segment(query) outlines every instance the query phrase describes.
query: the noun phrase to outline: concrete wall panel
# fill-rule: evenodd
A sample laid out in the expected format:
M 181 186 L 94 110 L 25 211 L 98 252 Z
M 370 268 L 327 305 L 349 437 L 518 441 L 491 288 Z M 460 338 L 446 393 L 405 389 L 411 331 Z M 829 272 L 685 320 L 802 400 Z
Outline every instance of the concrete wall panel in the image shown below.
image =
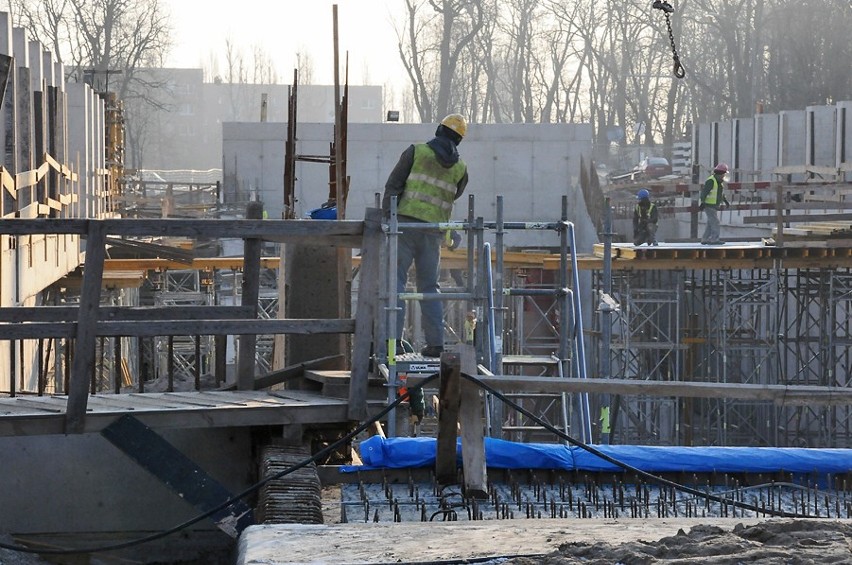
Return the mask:
M 78 532 L 155 531 L 194 517 L 199 512 L 98 434 L 0 438 L 0 453 L 16 455 L 4 458 L 5 479 L 0 489 L 5 508 L 0 514 L 0 531 L 21 533 Z M 246 480 L 253 475 L 248 430 L 208 429 L 204 430 L 176 430 L 161 433 L 165 438 L 235 494 L 248 487 Z M 200 525 L 211 529 L 213 524 L 206 520 Z
M 836 134 L 836 140 L 835 147 L 836 151 L 835 166 L 843 171 L 843 180 L 847 181 L 852 180 L 852 101 L 842 101 L 837 103 L 837 110 L 836 117 L 837 123 L 835 128 Z
M 713 144 L 715 153 L 714 157 L 708 165 L 710 169 L 720 162 L 727 163 L 730 167 L 733 160 L 733 130 L 731 121 L 713 122 L 713 129 L 715 137 Z
M 734 173 L 730 180 L 740 182 L 749 182 L 754 180 L 754 169 L 755 121 L 752 117 L 745 119 L 734 119 L 732 125 L 732 152 L 731 165 L 734 169 Z
M 806 124 L 807 116 L 804 110 L 798 111 L 780 111 L 779 116 L 779 166 L 783 167 L 790 166 L 802 166 L 806 164 Z M 801 174 L 790 175 L 790 179 L 794 182 L 801 182 L 805 180 L 805 175 Z M 779 180 L 776 175 L 775 180 Z
M 553 124 L 473 125 L 458 150 L 468 166 L 470 181 L 465 196 L 455 207 L 453 219 L 464 220 L 467 216 L 467 194 L 475 195 L 475 215 L 495 220 L 497 195 L 503 195 L 505 219 L 509 221 L 559 220 L 561 195 L 574 193 L 577 188 L 581 157 L 588 163 L 591 152 L 591 130 L 587 125 Z M 271 217 L 280 217 L 282 206 L 283 152 L 286 124 L 228 123 L 223 125 L 223 157 L 226 194 L 232 194 L 236 186 L 244 191 L 250 186 L 258 190 Z M 386 180 L 402 152 L 412 143 L 425 142 L 434 135 L 435 126 L 431 124 L 349 124 L 347 172 L 351 180 L 346 214 L 349 219 L 363 218 L 365 208 L 373 206 L 376 194 L 382 195 Z M 328 196 L 328 166 L 324 164 L 300 162 L 296 165 L 297 183 L 297 217 L 305 217 L 308 211 L 324 203 Z M 299 124 L 297 150 L 300 155 L 327 155 L 333 130 L 331 124 Z M 553 234 L 527 234 L 527 239 L 513 239 L 518 246 L 555 245 L 558 241 Z M 596 237 L 593 228 L 588 234 L 586 244 L 590 251 Z M 592 224 L 586 215 L 582 222 Z
M 693 133 L 693 165 L 697 165 L 698 171 L 698 178 L 693 182 L 702 182 L 707 173 L 711 170 L 714 165 L 712 161 L 714 157 L 712 147 L 713 137 L 711 124 L 697 124 Z
M 755 116 L 754 169 L 760 173 L 755 177 L 754 181 L 774 181 L 772 170 L 778 166 L 779 120 L 778 114 L 760 114 Z
M 806 164 L 816 166 L 834 167 L 836 159 L 835 145 L 836 141 L 836 106 L 812 106 L 806 108 L 807 117 L 806 124 Z

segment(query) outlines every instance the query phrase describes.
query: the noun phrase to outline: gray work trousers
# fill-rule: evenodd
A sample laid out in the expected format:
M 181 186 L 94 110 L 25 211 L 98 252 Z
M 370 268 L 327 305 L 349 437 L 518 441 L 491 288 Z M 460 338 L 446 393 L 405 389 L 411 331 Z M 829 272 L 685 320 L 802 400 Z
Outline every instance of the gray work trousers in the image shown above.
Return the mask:
M 703 236 L 701 242 L 707 244 L 718 243 L 720 240 L 720 226 L 718 214 L 718 206 L 705 204 L 704 211 L 707 221 Z

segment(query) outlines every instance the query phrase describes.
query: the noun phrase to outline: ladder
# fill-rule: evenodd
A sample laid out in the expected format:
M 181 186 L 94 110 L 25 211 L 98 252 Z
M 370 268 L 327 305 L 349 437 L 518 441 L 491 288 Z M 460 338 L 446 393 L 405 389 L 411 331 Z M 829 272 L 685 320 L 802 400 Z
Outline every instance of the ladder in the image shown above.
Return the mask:
M 536 415 L 548 424 L 565 433 L 569 431 L 569 412 L 570 402 L 566 393 L 506 392 L 503 394 L 515 403 Z M 526 443 L 534 442 L 545 443 L 552 443 L 559 440 L 553 433 L 524 415 L 513 410 L 501 418 L 501 429 L 503 439 Z M 503 374 L 530 374 L 530 369 L 538 369 L 538 376 L 551 376 L 555 378 L 562 377 L 562 364 L 556 355 L 506 355 L 502 357 Z

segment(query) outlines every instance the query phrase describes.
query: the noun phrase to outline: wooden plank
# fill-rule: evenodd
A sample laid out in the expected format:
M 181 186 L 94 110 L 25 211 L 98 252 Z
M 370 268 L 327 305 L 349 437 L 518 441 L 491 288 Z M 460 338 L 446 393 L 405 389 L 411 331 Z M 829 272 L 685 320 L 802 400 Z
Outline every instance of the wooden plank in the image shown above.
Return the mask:
M 4 221 L 0 226 L 0 234 L 9 235 L 52 234 L 66 233 L 84 235 L 88 232 L 87 224 L 91 221 L 104 222 L 106 235 L 208 238 L 255 238 L 286 242 L 300 242 L 335 241 L 338 237 L 349 244 L 360 245 L 363 228 L 363 221 L 337 221 L 333 222 L 315 221 L 255 219 L 231 220 L 207 219 L 116 219 L 99 220 L 38 218 L 30 220 L 17 218 Z
M 482 390 L 475 384 L 466 378 L 461 378 L 459 423 L 461 429 L 462 449 L 465 489 L 467 496 L 484 499 L 488 497 L 486 460 L 485 453 L 483 417 L 484 413 L 484 407 Z M 477 373 L 475 348 L 471 345 L 464 344 L 459 346 L 460 364 L 461 373 L 475 377 Z
M 500 391 L 549 393 L 581 393 L 659 396 L 670 397 L 713 398 L 759 400 L 771 401 L 779 405 L 837 405 L 841 406 L 852 405 L 852 388 L 796 385 L 763 385 L 738 383 L 634 380 L 630 379 L 586 379 L 496 375 L 477 377 L 483 382 Z M 414 385 L 421 379 L 417 374 L 411 374 L 407 378 Z
M 194 320 L 157 320 L 97 321 L 91 331 L 93 336 L 122 337 L 205 335 L 258 335 L 299 334 L 304 335 L 353 333 L 355 326 L 355 321 L 351 319 L 342 320 L 328 319 L 271 319 L 237 320 L 212 319 L 204 321 Z M 18 324 L 1 324 L 0 340 L 33 339 L 56 337 L 70 338 L 78 337 L 79 325 L 72 322 L 37 322 Z
M 366 405 L 369 374 L 370 351 L 378 336 L 373 336 L 373 321 L 379 316 L 378 295 L 380 263 L 379 258 L 382 241 L 381 222 L 383 217 L 380 209 L 370 208 L 365 211 L 364 240 L 361 248 L 362 254 L 360 268 L 359 294 L 357 300 L 352 359 L 352 371 L 349 386 L 349 416 L 352 421 L 362 421 L 366 419 L 367 411 Z
M 215 392 L 205 393 L 181 393 L 199 395 L 212 394 L 225 396 L 216 407 L 191 406 L 183 405 L 170 409 L 176 403 L 165 393 L 134 394 L 130 404 L 137 407 L 132 412 L 137 419 L 154 429 L 175 429 L 279 425 L 283 422 L 297 423 L 334 424 L 348 421 L 346 400 L 332 399 L 305 392 L 289 391 L 285 397 L 277 397 L 267 393 Z M 27 397 L 39 399 L 28 403 L 28 409 L 15 398 L 0 399 L 0 437 L 46 435 L 60 435 L 65 433 L 65 414 L 63 410 L 67 397 Z M 121 400 L 122 405 L 128 395 L 97 395 L 98 402 L 93 402 L 84 422 L 84 433 L 96 433 L 114 421 L 119 415 L 128 411 L 117 407 L 111 401 Z M 370 413 L 375 414 L 383 407 L 383 403 L 371 401 L 369 405 Z
M 248 311 L 242 306 L 191 306 L 171 307 L 121 307 L 109 306 L 100 308 L 101 317 L 106 320 L 117 321 L 140 320 L 203 320 L 236 319 L 244 318 Z M 0 322 L 46 322 L 75 321 L 78 316 L 78 306 L 37 306 L 35 307 L 0 307 Z
M 15 174 L 15 185 L 18 191 L 34 186 L 38 181 L 38 174 L 37 170 L 30 170 Z
M 0 184 L 5 191 L 14 199 L 18 198 L 17 197 L 13 176 L 9 172 L 5 167 L 0 166 Z
M 837 221 L 852 222 L 852 214 L 848 213 L 820 214 L 812 214 L 783 215 L 782 219 L 784 223 L 801 222 L 822 222 Z M 777 216 L 750 216 L 743 218 L 743 224 L 764 224 L 768 223 L 773 224 L 777 222 Z
M 444 351 L 441 356 L 440 376 L 438 433 L 436 449 L 436 479 L 438 483 L 443 485 L 457 484 L 457 435 L 461 393 L 460 380 L 460 358 L 458 354 Z
M 253 522 L 251 507 L 239 499 L 228 505 L 224 504 L 232 498 L 232 494 L 221 484 L 200 467 L 167 441 L 137 419 L 128 415 L 124 415 L 101 431 L 103 436 L 126 455 L 201 512 L 209 512 L 211 518 L 221 530 L 233 538 L 237 538 L 240 532 Z
M 80 297 L 74 357 L 69 387 L 69 393 L 65 423 L 65 432 L 69 434 L 82 433 L 85 429 L 85 421 L 89 381 L 95 367 L 96 337 L 95 329 L 98 320 L 106 235 L 103 222 L 90 222 L 86 242 L 86 256 L 84 266 L 84 282 Z
M 255 379 L 253 385 L 254 390 L 259 390 L 277 385 L 303 376 L 306 370 L 328 366 L 336 366 L 340 361 L 342 357 L 340 354 L 324 357 L 295 365 L 292 365 L 276 371 L 273 371 Z
M 113 271 L 144 270 L 185 270 L 189 269 L 200 270 L 242 270 L 244 266 L 243 257 L 213 257 L 211 258 L 194 258 L 189 264 L 166 259 L 156 258 L 114 259 L 106 259 L 104 268 L 106 272 Z M 280 267 L 280 257 L 261 257 L 261 268 L 276 269 Z

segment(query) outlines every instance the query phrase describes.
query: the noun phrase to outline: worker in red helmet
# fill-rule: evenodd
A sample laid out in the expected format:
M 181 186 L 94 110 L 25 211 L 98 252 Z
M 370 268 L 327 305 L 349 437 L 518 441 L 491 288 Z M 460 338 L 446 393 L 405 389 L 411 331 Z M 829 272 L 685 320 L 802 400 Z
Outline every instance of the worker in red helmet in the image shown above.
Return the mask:
M 656 205 L 650 201 L 650 191 L 642 187 L 637 194 L 637 204 L 634 210 L 633 222 L 634 238 L 634 245 L 637 246 L 644 244 L 656 246 L 658 243 L 656 239 L 657 226 L 658 222 L 658 211 Z
M 720 232 L 718 212 L 721 205 L 730 205 L 723 193 L 725 176 L 728 172 L 728 166 L 724 163 L 719 163 L 714 168 L 711 175 L 706 180 L 699 194 L 699 210 L 704 211 L 707 221 L 704 233 L 700 242 L 704 245 L 720 245 L 725 243 L 720 238 Z

